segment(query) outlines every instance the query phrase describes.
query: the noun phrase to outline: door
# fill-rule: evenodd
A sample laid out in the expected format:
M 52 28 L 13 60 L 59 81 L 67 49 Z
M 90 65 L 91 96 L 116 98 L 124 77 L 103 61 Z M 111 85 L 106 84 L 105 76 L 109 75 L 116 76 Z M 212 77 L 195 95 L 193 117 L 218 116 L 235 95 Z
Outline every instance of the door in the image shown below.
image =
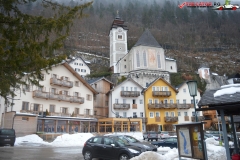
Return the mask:
M 92 150 L 90 151 L 92 151 L 94 156 L 96 157 L 100 157 L 102 154 L 101 155 L 101 150 L 103 150 L 103 146 L 102 139 L 104 138 L 100 137 L 97 137 L 93 138 L 93 139 L 91 143 L 91 146 Z
M 101 148 L 101 152 L 100 150 L 102 156 L 104 156 L 102 157 L 108 159 L 112 159 L 116 158 L 116 149 L 118 149 L 114 146 L 111 145 L 114 144 L 115 146 L 115 143 L 113 139 L 106 137 L 104 137 L 103 144 L 103 148 Z

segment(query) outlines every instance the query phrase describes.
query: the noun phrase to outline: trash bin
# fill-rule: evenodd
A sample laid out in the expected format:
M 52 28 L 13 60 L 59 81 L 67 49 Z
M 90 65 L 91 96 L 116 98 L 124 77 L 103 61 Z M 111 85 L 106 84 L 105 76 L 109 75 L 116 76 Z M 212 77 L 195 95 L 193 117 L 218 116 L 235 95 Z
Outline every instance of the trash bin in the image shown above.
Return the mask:
M 240 155 L 238 154 L 233 154 L 232 156 L 232 160 L 240 160 Z

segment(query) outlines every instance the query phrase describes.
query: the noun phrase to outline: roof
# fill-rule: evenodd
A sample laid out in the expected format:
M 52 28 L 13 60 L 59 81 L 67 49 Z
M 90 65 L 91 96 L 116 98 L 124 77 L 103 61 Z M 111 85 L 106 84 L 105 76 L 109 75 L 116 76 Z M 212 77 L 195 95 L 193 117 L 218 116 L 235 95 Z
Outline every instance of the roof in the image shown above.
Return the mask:
M 125 83 L 125 82 L 130 81 L 137 85 L 138 86 L 143 89 L 143 87 L 131 78 L 127 78 L 127 79 L 123 81 L 123 82 L 119 84 L 109 91 L 110 92 L 114 91 L 114 89 L 120 86 Z
M 78 58 L 82 60 L 85 65 L 89 68 L 89 67 L 87 63 L 84 59 L 79 56 L 75 57 L 71 57 L 70 61 L 67 61 L 68 65 L 69 64 L 73 62 L 77 59 L 78 59 Z
M 146 29 L 142 35 L 140 37 L 137 42 L 134 46 L 134 47 L 138 46 L 142 46 L 140 45 L 145 46 L 157 47 L 161 48 L 161 46 L 159 44 L 148 29 Z
M 110 30 L 113 28 L 121 27 L 126 30 L 129 30 L 126 25 L 125 25 L 123 20 L 117 15 L 117 18 L 116 16 L 111 26 Z
M 87 80 L 88 84 L 92 84 L 97 82 L 101 80 L 104 80 L 112 84 L 113 84 L 113 83 L 104 77 L 98 77 L 100 78 L 90 79 L 92 80 Z
M 220 89 L 206 90 L 198 104 L 199 108 L 198 111 L 209 110 L 218 110 L 223 109 L 226 115 L 236 115 L 240 114 L 240 109 L 239 111 L 240 103 L 240 84 L 230 84 L 232 85 L 227 85 L 223 86 L 222 85 Z M 208 106 L 208 108 L 200 108 L 204 106 Z
M 165 82 L 167 85 L 168 83 L 168 87 L 169 86 L 177 93 L 178 92 L 175 87 L 174 87 L 164 79 L 160 77 L 156 79 L 148 85 L 149 86 L 142 91 L 144 92 L 150 88 L 156 81 L 161 80 Z

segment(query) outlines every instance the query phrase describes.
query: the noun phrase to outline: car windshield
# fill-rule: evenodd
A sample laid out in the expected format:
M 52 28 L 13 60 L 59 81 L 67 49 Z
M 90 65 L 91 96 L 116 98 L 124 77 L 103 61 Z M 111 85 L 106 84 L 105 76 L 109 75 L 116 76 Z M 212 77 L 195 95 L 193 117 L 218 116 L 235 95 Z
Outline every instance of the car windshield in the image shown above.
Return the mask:
M 138 142 L 140 141 L 134 138 L 135 137 L 128 136 L 124 136 L 124 138 L 126 138 L 129 142 L 134 143 Z
M 0 135 L 14 135 L 14 130 L 5 129 L 1 129 L 3 130 L 0 130 Z
M 122 147 L 122 146 L 126 146 L 130 144 L 125 140 L 120 138 L 115 137 L 117 138 L 114 138 L 114 139 L 118 145 Z

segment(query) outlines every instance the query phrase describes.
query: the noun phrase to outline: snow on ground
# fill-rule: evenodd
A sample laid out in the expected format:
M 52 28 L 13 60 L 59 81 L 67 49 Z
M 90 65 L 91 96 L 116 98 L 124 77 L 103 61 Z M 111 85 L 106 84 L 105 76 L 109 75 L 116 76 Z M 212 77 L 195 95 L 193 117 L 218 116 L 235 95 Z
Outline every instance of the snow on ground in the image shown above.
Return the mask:
M 26 143 L 42 144 L 43 145 L 55 147 L 60 147 L 79 146 L 83 146 L 86 140 L 95 135 L 88 133 L 77 133 L 75 134 L 63 134 L 62 136 L 58 136 L 53 142 L 47 142 L 43 141 L 40 137 L 34 134 L 16 138 L 15 145 L 16 146 L 20 146 Z M 145 152 L 138 156 L 131 159 L 132 160 L 147 160 L 145 159 L 152 160 L 179 160 L 178 153 L 178 149 L 175 148 L 171 149 L 168 147 L 159 147 L 157 152 Z M 225 148 L 221 146 L 219 146 L 219 142 L 217 141 L 213 138 L 207 138 L 206 141 L 208 160 L 227 160 Z M 124 133 L 117 132 L 112 134 L 129 135 L 134 137 L 137 139 L 141 140 L 143 139 L 142 134 L 142 132 L 122 132 Z M 192 160 L 189 158 L 185 158 L 183 159 Z M 164 153 L 162 152 L 166 153 L 163 155 L 159 153 Z

